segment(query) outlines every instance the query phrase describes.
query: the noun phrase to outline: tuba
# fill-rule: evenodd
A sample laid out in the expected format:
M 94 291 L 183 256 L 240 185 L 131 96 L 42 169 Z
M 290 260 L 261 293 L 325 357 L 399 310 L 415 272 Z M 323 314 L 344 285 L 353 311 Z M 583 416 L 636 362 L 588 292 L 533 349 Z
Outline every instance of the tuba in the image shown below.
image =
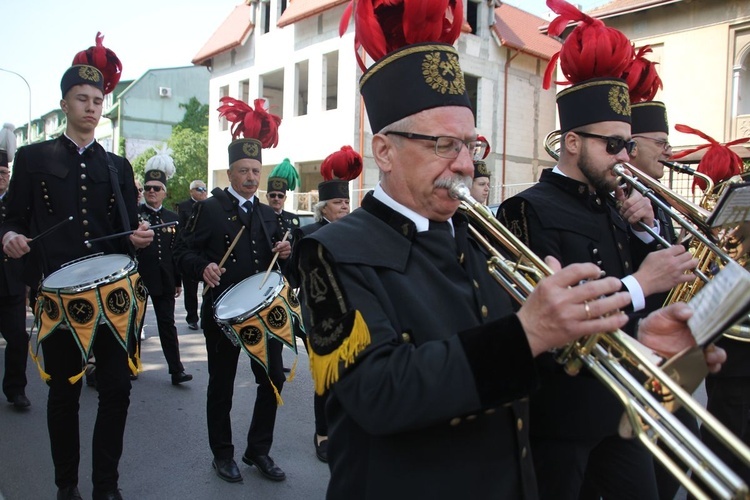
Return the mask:
M 701 421 L 705 430 L 712 433 L 723 446 L 732 451 L 745 466 L 750 466 L 750 449 L 689 395 L 686 390 L 657 366 L 641 344 L 620 330 L 585 337 L 569 344 L 556 353 L 556 358 L 572 376 L 584 366 L 614 393 L 623 405 L 625 411 L 619 433 L 625 437 L 637 437 L 654 456 L 693 496 L 700 499 L 719 498 L 749 498 L 748 486 L 725 464 L 678 420 L 671 411 L 679 405 Z M 455 182 L 449 190 L 450 195 L 461 202 L 459 210 L 466 214 L 470 221 L 469 230 L 476 241 L 484 247 L 490 256 L 487 265 L 488 272 L 513 297 L 522 305 L 542 278 L 551 274 L 549 267 L 481 204 L 471 197 L 470 191 L 463 183 Z M 676 458 L 671 457 L 657 442 L 661 442 Z M 692 471 L 692 477 L 683 470 L 683 466 Z

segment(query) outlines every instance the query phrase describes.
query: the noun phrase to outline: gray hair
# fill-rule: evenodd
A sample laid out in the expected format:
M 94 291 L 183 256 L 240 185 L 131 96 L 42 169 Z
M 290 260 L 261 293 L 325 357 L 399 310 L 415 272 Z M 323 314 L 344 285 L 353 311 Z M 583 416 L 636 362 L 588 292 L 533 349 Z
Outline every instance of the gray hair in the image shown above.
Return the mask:
M 327 204 L 327 200 L 323 200 L 325 201 L 318 201 L 313 207 L 314 218 L 315 222 L 322 222 L 324 218 L 322 211 L 326 206 Z
M 199 180 L 194 180 L 190 183 L 189 188 L 190 190 L 194 189 L 200 185 L 198 184 L 204 184 L 204 182 L 203 181 L 198 179 Z

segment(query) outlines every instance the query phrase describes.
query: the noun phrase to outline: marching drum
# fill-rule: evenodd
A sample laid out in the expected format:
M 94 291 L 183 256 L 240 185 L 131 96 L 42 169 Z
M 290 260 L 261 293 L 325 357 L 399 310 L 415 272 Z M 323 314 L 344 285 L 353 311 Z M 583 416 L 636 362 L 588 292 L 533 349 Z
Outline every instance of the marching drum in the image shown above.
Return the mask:
M 214 306 L 214 319 L 232 343 L 236 346 L 240 346 L 252 358 L 258 360 L 267 370 L 267 340 L 269 336 L 277 339 L 296 353 L 296 344 L 294 340 L 292 321 L 296 321 L 301 325 L 300 306 L 294 291 L 280 272 L 271 271 L 263 284 L 266 273 L 255 274 L 230 287 L 219 296 Z
M 71 330 L 85 360 L 89 357 L 96 327 L 101 323 L 109 325 L 123 347 L 127 350 L 130 339 L 129 332 L 140 330 L 145 312 L 147 293 L 137 269 L 137 265 L 128 255 L 116 254 L 105 255 L 98 254 L 69 262 L 43 280 L 35 311 L 35 323 L 38 330 L 37 347 L 56 327 Z

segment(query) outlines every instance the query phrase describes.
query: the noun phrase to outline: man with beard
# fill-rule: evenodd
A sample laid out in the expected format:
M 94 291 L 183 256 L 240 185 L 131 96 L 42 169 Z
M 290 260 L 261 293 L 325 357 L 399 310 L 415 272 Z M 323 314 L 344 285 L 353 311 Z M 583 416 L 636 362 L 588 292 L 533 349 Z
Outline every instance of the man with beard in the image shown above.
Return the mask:
M 621 278 L 623 289 L 630 292 L 630 311 L 644 309 L 644 297 L 667 290 L 692 278 L 687 272 L 698 263 L 681 245 L 656 251 L 652 238 L 638 226 L 639 222 L 655 228 L 653 212 L 649 201 L 634 191 L 629 196 L 619 185 L 612 169 L 616 164 L 628 161 L 635 144 L 631 139 L 629 95 L 627 83 L 617 78 L 601 78 L 583 81 L 558 93 L 557 100 L 561 124 L 560 157 L 557 167 L 543 171 L 539 183 L 504 202 L 498 212 L 498 218 L 537 254 L 554 256 L 564 265 L 587 262 L 596 263 L 609 277 Z M 632 498 L 657 498 L 652 458 L 638 440 L 626 440 L 619 437 L 616 430 L 623 409 L 617 399 L 588 372 L 570 378 L 548 353 L 539 358 L 541 389 L 531 396 L 531 445 L 542 498 L 579 498 L 584 476 L 592 481 L 597 495 L 628 495 Z M 641 263 L 635 259 L 640 255 L 647 255 Z M 619 97 L 613 107 L 612 95 Z

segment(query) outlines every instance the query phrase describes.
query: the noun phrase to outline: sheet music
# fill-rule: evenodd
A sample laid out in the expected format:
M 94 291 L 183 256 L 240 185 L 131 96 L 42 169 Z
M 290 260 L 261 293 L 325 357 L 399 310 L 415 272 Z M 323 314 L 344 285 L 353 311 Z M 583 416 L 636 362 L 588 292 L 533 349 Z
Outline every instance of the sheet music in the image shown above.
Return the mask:
M 711 227 L 734 226 L 740 223 L 750 221 L 750 186 L 747 182 L 729 186 L 719 202 L 716 209 L 709 218 L 708 222 Z
M 730 261 L 727 265 L 708 282 L 700 290 L 688 304 L 693 310 L 693 316 L 688 320 L 688 324 L 698 345 L 704 346 L 730 326 L 744 314 L 747 314 L 747 310 L 750 305 L 750 273 L 734 261 Z

